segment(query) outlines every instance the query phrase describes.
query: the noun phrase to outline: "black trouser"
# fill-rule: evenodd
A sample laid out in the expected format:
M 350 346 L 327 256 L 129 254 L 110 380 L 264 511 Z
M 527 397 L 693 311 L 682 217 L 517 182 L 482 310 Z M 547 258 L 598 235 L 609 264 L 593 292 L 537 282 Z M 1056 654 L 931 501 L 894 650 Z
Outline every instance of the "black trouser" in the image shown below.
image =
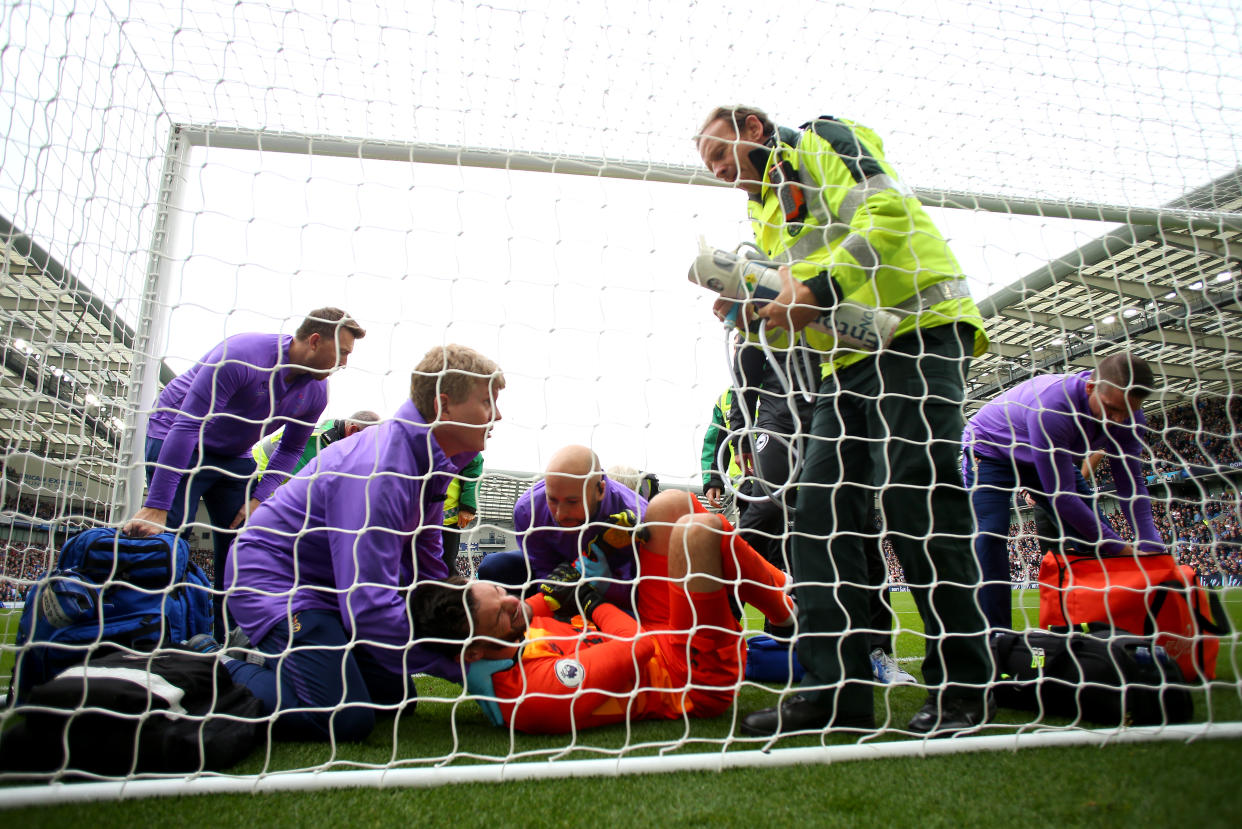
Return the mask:
M 973 520 L 958 468 L 965 379 L 974 332 L 968 326 L 948 325 L 902 335 L 886 349 L 827 377 L 821 386 L 797 494 L 792 562 L 799 616 L 798 655 L 807 672 L 801 689 L 812 701 L 849 716 L 871 714 L 873 707 L 869 646 L 868 579 L 864 537 L 875 532 L 870 511 L 878 488 L 885 529 L 903 568 L 927 635 L 922 674 L 933 696 L 980 697 L 992 675 L 985 621 L 976 601 L 980 577 L 971 546 Z
M 443 559 L 449 569 L 449 576 L 458 575 L 457 564 L 460 551 L 460 543 L 465 533 L 454 525 L 443 525 L 442 532 Z
M 741 405 L 754 413 L 750 430 L 743 436 L 742 451 L 751 454 L 754 466 L 753 479 L 740 491 L 750 498 L 739 498 L 739 534 L 769 562 L 785 572 L 789 570 L 787 537 L 793 496 L 792 473 L 803 450 L 801 432 L 810 421 L 813 403 L 796 391 L 791 395 L 784 392 L 773 367 L 756 346 L 746 346 L 741 350 L 735 376 L 743 401 Z M 741 430 L 746 425 L 735 418 L 730 425 L 733 430 Z

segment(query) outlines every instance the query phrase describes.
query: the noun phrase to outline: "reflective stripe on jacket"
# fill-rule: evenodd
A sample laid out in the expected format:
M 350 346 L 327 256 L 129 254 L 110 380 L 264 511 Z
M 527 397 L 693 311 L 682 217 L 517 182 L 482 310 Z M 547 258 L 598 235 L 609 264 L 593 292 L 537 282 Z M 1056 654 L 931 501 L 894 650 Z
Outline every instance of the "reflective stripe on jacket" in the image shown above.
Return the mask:
M 759 196 L 750 196 L 748 210 L 757 243 L 771 260 L 791 262 L 794 277 L 805 282 L 825 272 L 839 284 L 843 299 L 874 307 L 896 308 L 913 304 L 895 332 L 897 337 L 915 330 L 961 321 L 976 328 L 974 355 L 983 354 L 988 343 L 979 309 L 960 284 L 925 303 L 915 298 L 931 296 L 937 292 L 924 292 L 933 285 L 966 279 L 958 262 L 921 203 L 901 183 L 883 155 L 882 141 L 870 129 L 847 121 L 823 117 L 797 131 L 781 128 L 764 171 L 764 186 Z M 771 185 L 772 167 L 786 161 L 793 167 L 799 182 L 782 185 L 802 187 L 808 215 L 787 223 L 776 186 Z M 832 335 L 813 329 L 806 329 L 807 344 L 823 354 L 824 375 L 863 359 L 866 353 L 837 347 Z

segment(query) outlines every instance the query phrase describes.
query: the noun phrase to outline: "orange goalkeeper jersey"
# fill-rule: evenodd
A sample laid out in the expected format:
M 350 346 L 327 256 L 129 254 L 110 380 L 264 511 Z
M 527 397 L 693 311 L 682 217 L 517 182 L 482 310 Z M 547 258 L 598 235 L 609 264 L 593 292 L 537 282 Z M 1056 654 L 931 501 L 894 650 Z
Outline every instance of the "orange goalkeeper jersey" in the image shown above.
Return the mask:
M 688 599 L 680 589 L 672 589 L 673 612 L 664 630 L 643 630 L 634 619 L 613 605 L 601 604 L 594 612 L 594 624 L 584 624 L 580 616 L 567 623 L 554 618 L 541 595 L 527 600 L 533 614 L 521 655 L 511 667 L 491 675 L 502 719 L 518 731 L 530 733 L 559 733 L 631 720 L 718 716 L 731 704 L 744 669 L 745 645 L 724 591 Z M 668 582 L 649 584 L 652 589 L 669 590 Z

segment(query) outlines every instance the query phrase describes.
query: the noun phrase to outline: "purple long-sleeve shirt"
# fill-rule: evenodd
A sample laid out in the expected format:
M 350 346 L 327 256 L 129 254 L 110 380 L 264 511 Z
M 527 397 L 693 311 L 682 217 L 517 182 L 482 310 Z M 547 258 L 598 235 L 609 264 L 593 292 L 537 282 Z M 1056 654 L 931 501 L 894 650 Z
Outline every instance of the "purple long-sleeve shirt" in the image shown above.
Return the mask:
M 604 475 L 605 490 L 597 507 L 585 524 L 575 527 L 559 527 L 547 506 L 544 481 L 539 481 L 519 498 L 514 507 L 514 524 L 520 547 L 529 564 L 534 580 L 545 577 L 560 564 L 575 561 L 610 524 L 607 517 L 630 509 L 641 519 L 648 503 L 632 490 Z M 608 551 L 606 556 L 613 578 L 621 582 L 632 581 L 638 573 L 633 551 Z M 632 584 L 612 583 L 604 593 L 610 602 L 624 608 L 632 607 Z
M 211 350 L 189 370 L 175 378 L 164 388 L 148 421 L 147 437 L 164 440 L 145 503 L 147 507 L 166 510 L 171 506 L 177 487 L 190 465 L 196 447 L 224 456 L 245 457 L 262 437 L 285 425 L 284 435 L 252 497 L 263 500 L 268 498 L 299 458 L 327 403 L 327 381 L 305 372 L 289 377 L 289 349 L 293 337 L 251 332 L 230 337 Z
M 1075 472 L 1077 459 L 1097 450 L 1105 450 L 1113 473 L 1120 507 L 1136 533 L 1136 550 L 1158 552 L 1165 548 L 1153 520 L 1149 495 L 1141 471 L 1142 444 L 1138 432 L 1147 425 L 1141 409 L 1130 424 L 1104 423 L 1090 412 L 1086 385 L 1092 374 L 1090 370 L 1074 374 L 1045 375 L 1023 382 L 986 404 L 969 420 L 963 436 L 966 449 L 980 456 L 1034 467 L 1046 495 L 1050 496 L 1058 513 L 1085 541 L 1100 541 L 1102 554 L 1117 554 L 1128 544 L 1108 525 L 1100 520 L 1088 500 L 1075 490 Z
M 255 511 L 230 552 L 225 577 L 229 609 L 251 640 L 258 642 L 276 625 L 305 609 L 338 612 L 347 632 L 353 633 L 385 668 L 399 674 L 427 672 L 458 681 L 462 678 L 457 661 L 431 654 L 413 645 L 405 589 L 419 581 L 446 579 L 449 574 L 442 555 L 443 498 L 450 482 L 478 453 L 466 453 L 446 457 L 413 402 L 405 401 L 393 418 L 329 446 Z

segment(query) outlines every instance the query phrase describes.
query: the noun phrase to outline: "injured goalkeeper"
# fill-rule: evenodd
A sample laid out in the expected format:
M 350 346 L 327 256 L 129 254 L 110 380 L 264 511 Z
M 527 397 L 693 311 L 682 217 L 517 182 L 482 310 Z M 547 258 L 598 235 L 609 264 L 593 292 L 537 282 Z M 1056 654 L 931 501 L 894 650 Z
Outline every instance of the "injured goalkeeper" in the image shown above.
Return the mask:
M 421 646 L 464 660 L 467 692 L 477 699 L 491 723 L 527 733 L 558 733 L 634 720 L 718 716 L 732 705 L 745 669 L 746 644 L 730 598 L 753 605 L 777 626 L 793 625 L 794 605 L 786 590 L 788 576 L 768 563 L 736 534 L 726 518 L 708 513 L 685 492 L 669 491 L 652 500 L 640 536 L 635 618 L 604 600 L 604 584 L 582 579 L 572 563 L 558 568 L 535 595 L 524 601 L 508 593 L 502 585 L 487 581 L 424 583 L 411 594 L 412 615 Z

